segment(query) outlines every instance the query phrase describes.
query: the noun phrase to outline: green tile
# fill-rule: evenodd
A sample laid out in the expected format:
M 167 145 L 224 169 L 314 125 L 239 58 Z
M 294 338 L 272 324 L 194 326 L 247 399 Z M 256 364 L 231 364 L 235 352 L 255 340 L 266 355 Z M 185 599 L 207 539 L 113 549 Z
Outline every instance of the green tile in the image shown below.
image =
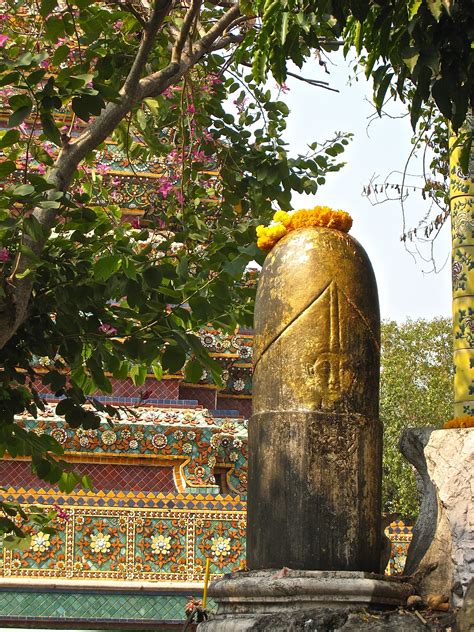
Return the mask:
M 28 591 L 20 592 L 16 589 L 0 591 L 0 620 L 17 619 L 46 619 L 70 621 L 95 621 L 99 622 L 122 621 L 140 622 L 151 621 L 158 623 L 165 621 L 179 622 L 184 620 L 184 608 L 189 597 L 184 595 L 121 593 L 54 592 L 38 591 L 32 592 Z

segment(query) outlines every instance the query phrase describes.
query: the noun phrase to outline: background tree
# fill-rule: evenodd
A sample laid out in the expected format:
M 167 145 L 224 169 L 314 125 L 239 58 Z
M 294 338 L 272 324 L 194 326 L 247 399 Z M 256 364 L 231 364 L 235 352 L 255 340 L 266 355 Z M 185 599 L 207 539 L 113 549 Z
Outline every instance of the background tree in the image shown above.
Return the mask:
M 405 428 L 426 426 L 439 427 L 451 417 L 453 404 L 452 385 L 453 376 L 452 363 L 452 326 L 450 318 L 440 318 L 429 321 L 425 320 L 408 321 L 400 324 L 393 321 L 384 321 L 382 325 L 381 384 L 380 414 L 384 427 L 383 488 L 383 511 L 399 513 L 403 518 L 412 519 L 417 516 L 419 505 L 415 479 L 412 467 L 401 454 L 398 448 L 400 434 Z

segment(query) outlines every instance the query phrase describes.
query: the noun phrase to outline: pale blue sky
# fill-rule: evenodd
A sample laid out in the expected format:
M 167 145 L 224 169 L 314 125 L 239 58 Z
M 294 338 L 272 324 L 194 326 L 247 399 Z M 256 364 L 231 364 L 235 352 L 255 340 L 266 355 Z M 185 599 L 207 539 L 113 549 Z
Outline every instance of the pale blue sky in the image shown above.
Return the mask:
M 368 118 L 374 111 L 372 106 L 363 99 L 366 95 L 370 100 L 371 90 L 363 75 L 358 82 L 348 85 L 349 67 L 340 56 L 337 66 L 328 66 L 330 74 L 326 74 L 316 61 L 308 63 L 302 72 L 303 76 L 326 80 L 341 92 L 335 93 L 313 87 L 290 77 L 287 84 L 291 90 L 284 97 L 291 110 L 286 137 L 293 151 L 306 152 L 306 143 L 332 138 L 335 131 L 354 132 L 354 137 L 343 156 L 347 164 L 339 173 L 329 175 L 326 185 L 320 188 L 316 196 L 297 195 L 294 199 L 295 206 L 305 207 L 322 204 L 346 210 L 352 215 L 354 222 L 351 234 L 359 240 L 366 250 L 373 264 L 378 284 L 382 317 L 400 321 L 408 318 L 431 318 L 435 316 L 451 316 L 451 287 L 449 262 L 439 274 L 425 274 L 432 266 L 419 257 L 415 260 L 405 249 L 400 239 L 402 231 L 402 214 L 399 202 L 389 202 L 379 206 L 372 206 L 366 197 L 362 197 L 362 189 L 374 173 L 384 177 L 393 170 L 402 170 L 411 148 L 412 130 L 408 119 L 379 119 L 371 124 L 367 134 Z M 428 203 L 424 201 L 419 193 L 412 193 L 407 200 L 407 225 L 414 228 L 429 209 Z M 441 267 L 449 256 L 450 250 L 449 226 L 446 224 L 437 240 L 435 249 L 437 266 Z M 401 182 L 400 177 L 395 177 L 395 181 Z

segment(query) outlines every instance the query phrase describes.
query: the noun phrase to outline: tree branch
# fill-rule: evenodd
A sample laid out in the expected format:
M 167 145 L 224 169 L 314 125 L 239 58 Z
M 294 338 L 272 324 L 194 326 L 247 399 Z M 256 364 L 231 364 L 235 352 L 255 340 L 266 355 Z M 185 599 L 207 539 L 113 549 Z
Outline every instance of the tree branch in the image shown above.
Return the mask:
M 136 90 L 140 77 L 156 38 L 158 32 L 165 18 L 169 13 L 172 6 L 172 0 L 156 0 L 153 9 L 151 17 L 143 33 L 142 40 L 139 49 L 132 66 L 123 86 L 122 91 L 124 95 L 132 96 Z
M 182 25 L 179 31 L 178 37 L 172 52 L 172 63 L 179 63 L 181 60 L 182 53 L 191 28 L 196 18 L 201 6 L 201 0 L 191 0 L 191 3 L 187 11 Z

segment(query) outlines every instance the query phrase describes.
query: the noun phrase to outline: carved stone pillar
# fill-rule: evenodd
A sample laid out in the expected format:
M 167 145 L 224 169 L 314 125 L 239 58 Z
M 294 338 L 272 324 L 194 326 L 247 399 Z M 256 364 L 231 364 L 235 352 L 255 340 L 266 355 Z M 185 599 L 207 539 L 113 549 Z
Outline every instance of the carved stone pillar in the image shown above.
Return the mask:
M 371 265 L 362 247 L 346 233 L 326 228 L 309 227 L 289 233 L 268 254 L 260 277 L 255 312 L 254 372 L 253 389 L 254 414 L 249 425 L 249 461 L 247 562 L 250 569 L 280 568 L 285 566 L 305 570 L 378 571 L 380 555 L 380 506 L 382 429 L 378 416 L 380 322 L 376 284 Z

